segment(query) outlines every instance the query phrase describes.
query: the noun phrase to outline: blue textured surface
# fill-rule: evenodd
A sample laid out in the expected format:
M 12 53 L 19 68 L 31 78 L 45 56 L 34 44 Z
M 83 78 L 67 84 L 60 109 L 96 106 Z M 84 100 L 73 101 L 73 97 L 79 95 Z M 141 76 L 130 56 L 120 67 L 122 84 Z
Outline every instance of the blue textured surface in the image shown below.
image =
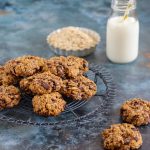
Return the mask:
M 109 69 L 113 76 L 118 89 L 116 98 L 112 107 L 111 120 L 108 124 L 117 123 L 120 121 L 119 114 L 119 108 L 123 101 L 129 98 L 135 97 L 139 97 L 147 99 L 150 99 L 150 49 L 150 27 L 149 29 L 150 21 L 150 1 L 146 0 L 138 1 L 138 11 L 141 28 L 140 33 L 140 49 L 139 58 L 133 63 L 125 65 L 112 64 L 106 59 L 105 52 L 105 44 L 106 22 L 110 12 L 110 0 L 43 0 L 0 0 L 0 56 L 10 57 L 14 57 L 26 54 L 40 55 L 46 57 L 53 56 L 54 54 L 50 52 L 45 40 L 48 33 L 57 28 L 70 25 L 87 27 L 95 30 L 101 34 L 102 41 L 95 53 L 87 57 L 88 60 L 95 63 L 102 64 Z M 27 126 L 23 126 L 5 122 L 0 122 L 0 150 L 54 150 L 76 150 L 80 149 L 93 150 L 101 150 L 101 139 L 99 135 L 100 131 L 100 123 L 97 116 L 95 116 L 92 122 L 79 128 L 72 128 L 67 127 L 62 130 L 58 129 L 52 130 L 48 128 Z M 140 127 L 144 142 L 141 150 L 148 150 L 150 146 L 150 126 Z

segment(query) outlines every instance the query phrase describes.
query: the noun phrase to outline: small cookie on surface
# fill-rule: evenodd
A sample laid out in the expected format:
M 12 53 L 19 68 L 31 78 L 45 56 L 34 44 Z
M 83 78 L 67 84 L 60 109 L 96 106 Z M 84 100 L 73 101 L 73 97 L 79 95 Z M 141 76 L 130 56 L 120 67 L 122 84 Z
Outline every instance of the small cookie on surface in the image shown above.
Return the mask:
M 72 98 L 74 100 L 85 100 L 90 98 L 96 94 L 97 88 L 96 84 L 91 80 L 83 76 L 77 76 L 76 78 L 72 79 L 65 80 L 63 81 L 63 85 L 61 89 L 61 93 L 66 96 Z
M 121 124 L 117 124 L 111 125 L 111 127 L 107 129 L 106 129 L 102 132 L 102 136 L 104 141 L 104 148 L 110 150 L 131 150 L 138 149 L 142 144 L 142 137 L 138 129 L 133 125 L 125 123 Z
M 123 121 L 130 123 L 137 126 L 149 124 L 147 123 L 150 123 L 150 102 L 143 100 L 139 98 L 134 98 L 132 99 L 131 99 L 127 101 L 122 105 L 121 110 L 121 115 L 123 119 Z
M 64 79 L 72 77 L 77 77 L 75 76 L 81 75 L 87 71 L 88 71 L 88 63 L 85 59 L 73 56 L 63 57 L 65 56 L 62 56 L 58 57 L 53 57 L 48 60 L 47 61 L 47 68 L 46 66 L 45 70 L 49 70 L 50 71 L 54 74 Z
M 0 86 L 0 110 L 7 108 L 11 108 L 17 105 L 18 105 L 19 102 L 21 98 L 20 96 L 20 92 L 19 89 L 14 86 L 10 85 L 11 86 L 2 86 L 4 85 Z
M 38 114 L 38 115 L 47 116 L 55 116 L 59 115 L 63 110 L 64 112 L 64 110 L 66 103 L 63 99 L 61 95 L 61 94 L 58 93 L 58 92 L 54 92 L 50 94 L 37 95 L 35 96 L 34 97 L 32 101 L 33 107 L 34 112 Z
M 21 77 L 25 77 L 30 76 L 34 74 L 42 71 L 44 66 L 45 66 L 45 59 L 40 57 L 36 56 L 27 55 L 27 56 L 18 57 L 18 58 L 11 60 L 7 62 L 6 61 L 5 68 L 6 73 L 16 75 L 14 76 Z
M 61 78 L 57 76 L 56 76 L 49 71 L 45 72 L 37 74 L 34 75 L 23 79 L 20 82 L 20 87 L 28 93 L 37 94 L 41 95 L 42 94 L 47 94 L 53 92 L 59 91 L 62 86 L 63 83 Z
M 11 74 L 7 74 L 4 69 L 4 66 L 0 66 L 0 85 L 13 85 L 17 84 L 18 80 L 15 76 Z

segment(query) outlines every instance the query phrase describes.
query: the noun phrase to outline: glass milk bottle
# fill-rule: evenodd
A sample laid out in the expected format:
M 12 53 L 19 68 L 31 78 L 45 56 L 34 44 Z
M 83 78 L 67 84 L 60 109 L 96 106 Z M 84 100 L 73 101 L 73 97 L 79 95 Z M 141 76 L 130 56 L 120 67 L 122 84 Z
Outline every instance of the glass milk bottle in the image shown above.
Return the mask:
M 106 54 L 109 60 L 115 63 L 128 63 L 133 61 L 137 58 L 138 54 L 139 36 L 139 22 L 136 16 L 135 10 L 136 8 L 136 1 L 134 0 L 112 0 L 112 5 L 111 5 L 113 12 L 112 10 L 112 14 L 108 20 L 107 25 L 107 33 L 106 50 Z

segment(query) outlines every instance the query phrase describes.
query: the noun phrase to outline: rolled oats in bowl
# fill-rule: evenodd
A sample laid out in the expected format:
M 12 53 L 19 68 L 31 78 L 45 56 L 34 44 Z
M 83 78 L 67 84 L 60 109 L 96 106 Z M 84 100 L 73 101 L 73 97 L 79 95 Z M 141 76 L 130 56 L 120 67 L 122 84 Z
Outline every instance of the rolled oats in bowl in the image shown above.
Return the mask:
M 65 27 L 52 32 L 52 33 L 49 34 L 47 38 L 47 42 L 49 45 L 52 51 L 53 51 L 57 54 L 60 55 L 69 56 L 67 55 L 84 56 L 88 55 L 91 53 L 96 49 L 96 47 L 100 41 L 100 37 L 99 34 L 92 30 L 85 28 L 77 27 L 73 27 L 69 26 L 71 27 Z

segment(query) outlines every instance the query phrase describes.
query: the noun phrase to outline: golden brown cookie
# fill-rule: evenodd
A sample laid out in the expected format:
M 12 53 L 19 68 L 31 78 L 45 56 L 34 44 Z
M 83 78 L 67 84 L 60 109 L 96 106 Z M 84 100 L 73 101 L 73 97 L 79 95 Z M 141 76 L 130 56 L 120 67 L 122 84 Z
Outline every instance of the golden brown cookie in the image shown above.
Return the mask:
M 122 123 L 124 124 L 117 124 L 111 125 L 111 127 L 107 129 L 106 129 L 102 132 L 102 136 L 104 141 L 104 148 L 110 150 L 131 150 L 138 149 L 142 144 L 142 137 L 138 129 L 134 126 L 130 124 Z
M 45 72 L 37 74 L 34 75 L 23 79 L 20 82 L 20 87 L 24 90 L 29 93 L 37 94 L 41 95 L 39 94 L 47 94 L 52 92 L 59 91 L 62 86 L 63 83 L 61 78 L 57 76 L 56 76 L 49 71 L 47 72 Z
M 18 105 L 19 102 L 21 98 L 20 96 L 20 92 L 19 89 L 14 86 L 10 85 L 11 86 L 2 86 L 4 85 L 0 86 L 0 110 L 7 108 L 11 108 L 17 105 Z
M 88 63 L 85 59 L 73 56 L 63 57 L 65 56 L 61 56 L 59 57 L 53 57 L 48 60 L 47 61 L 47 68 L 46 66 L 45 70 L 49 70 L 54 74 L 64 79 L 72 77 L 77 77 L 75 76 L 81 75 L 87 71 L 88 71 Z
M 88 66 L 88 62 L 84 59 L 79 57 L 72 56 L 68 56 L 67 58 L 68 64 L 67 65 L 69 66 L 74 65 L 74 67 L 77 63 L 79 66 L 79 74 L 77 75 L 81 75 L 89 70 Z
M 13 85 L 17 84 L 18 80 L 15 76 L 11 74 L 7 74 L 5 71 L 3 66 L 0 66 L 0 85 Z
M 91 80 L 83 76 L 78 76 L 72 79 L 65 80 L 63 81 L 63 85 L 61 89 L 61 93 L 66 96 L 72 98 L 74 100 L 86 100 L 90 98 L 96 94 L 97 88 L 96 84 Z
M 61 94 L 58 93 L 58 92 L 54 92 L 50 94 L 39 95 L 41 96 L 38 95 L 34 96 L 33 101 L 32 99 L 33 108 L 34 112 L 38 114 L 38 115 L 47 116 L 55 116 L 59 115 L 63 110 L 64 112 L 64 108 L 66 104 L 66 103 L 63 99 L 61 95 Z
M 14 76 L 21 77 L 25 77 L 30 76 L 34 74 L 42 71 L 44 66 L 45 66 L 45 59 L 43 58 L 39 58 L 41 57 L 28 55 L 26 56 L 18 57 L 18 58 L 8 61 L 5 65 L 5 69 L 6 73 L 16 75 Z
M 132 99 L 131 99 L 127 101 L 122 105 L 121 110 L 121 115 L 124 122 L 127 122 L 137 126 L 149 124 L 147 123 L 150 123 L 150 102 L 148 101 L 143 100 L 139 98 L 134 98 Z

